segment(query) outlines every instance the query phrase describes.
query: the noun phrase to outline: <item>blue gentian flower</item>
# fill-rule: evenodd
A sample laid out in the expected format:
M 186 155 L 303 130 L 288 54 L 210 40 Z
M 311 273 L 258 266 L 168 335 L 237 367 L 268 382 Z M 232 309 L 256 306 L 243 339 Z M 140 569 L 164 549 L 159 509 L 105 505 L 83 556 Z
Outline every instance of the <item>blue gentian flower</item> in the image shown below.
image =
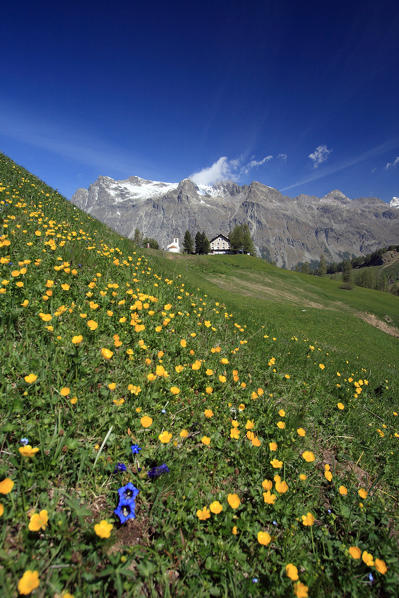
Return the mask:
M 368 576 L 369 581 L 372 582 L 374 581 L 374 578 L 372 573 L 370 572 Z
M 169 473 L 170 470 L 166 464 L 162 464 L 162 465 L 154 467 L 147 472 L 148 477 L 151 479 L 155 479 L 161 475 L 165 473 Z
M 130 481 L 129 483 L 122 487 L 118 489 L 119 499 L 120 504 L 130 503 L 135 502 L 135 499 L 139 492 L 139 491 Z
M 28 438 L 24 438 L 26 437 L 20 439 L 20 443 L 23 445 L 25 445 L 29 444 L 29 442 Z
M 121 525 L 130 519 L 135 518 L 135 502 L 134 500 L 130 502 L 124 502 L 120 501 L 117 507 L 113 512 L 119 517 Z
M 118 462 L 116 466 L 115 465 L 114 473 L 122 472 L 126 471 L 126 465 L 123 463 Z
M 166 413 L 166 409 L 162 409 L 161 411 L 163 415 L 164 414 Z
M 141 449 L 137 444 L 133 444 L 132 446 L 131 444 L 131 450 L 133 455 L 138 454 L 141 450 Z
M 255 577 L 253 578 L 252 579 L 252 583 L 258 583 L 259 581 L 260 580 L 256 577 Z

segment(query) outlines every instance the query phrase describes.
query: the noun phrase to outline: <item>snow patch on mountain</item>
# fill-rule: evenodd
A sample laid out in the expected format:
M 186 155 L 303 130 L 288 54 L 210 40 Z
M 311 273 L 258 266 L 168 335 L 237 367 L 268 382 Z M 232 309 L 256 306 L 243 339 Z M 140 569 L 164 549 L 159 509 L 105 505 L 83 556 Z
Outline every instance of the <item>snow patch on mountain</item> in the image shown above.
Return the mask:
M 170 183 L 158 181 L 153 181 L 134 176 L 124 180 L 116 181 L 107 177 L 102 177 L 102 181 L 108 192 L 113 198 L 116 204 L 127 200 L 144 201 L 155 198 L 159 198 L 178 187 L 178 183 Z
M 399 208 L 399 197 L 396 197 L 394 196 L 389 204 L 391 208 Z

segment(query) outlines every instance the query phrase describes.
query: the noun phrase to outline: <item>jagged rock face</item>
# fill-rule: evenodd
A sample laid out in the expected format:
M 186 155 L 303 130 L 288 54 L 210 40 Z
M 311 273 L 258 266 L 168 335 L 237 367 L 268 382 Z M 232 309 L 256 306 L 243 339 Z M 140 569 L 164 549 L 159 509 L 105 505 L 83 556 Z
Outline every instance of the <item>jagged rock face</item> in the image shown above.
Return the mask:
M 300 262 L 318 260 L 322 253 L 328 261 L 340 261 L 348 255 L 365 255 L 383 246 L 399 243 L 399 210 L 377 198 L 361 198 L 352 200 L 336 189 L 321 198 L 304 195 L 292 198 L 282 195 L 278 190 L 257 182 L 242 186 L 229 181 L 211 186 L 197 185 L 187 178 L 179 183 L 165 183 L 133 177 L 123 181 L 116 181 L 108 177 L 100 176 L 88 189 L 77 189 L 71 201 L 80 208 L 111 227 L 122 235 L 132 238 L 137 227 L 144 235 L 157 239 L 161 247 L 165 247 L 175 236 L 182 240 L 186 229 L 194 236 L 198 230 L 205 231 L 209 239 L 220 233 L 227 235 L 236 224 L 248 223 L 258 254 L 282 266 L 289 268 Z

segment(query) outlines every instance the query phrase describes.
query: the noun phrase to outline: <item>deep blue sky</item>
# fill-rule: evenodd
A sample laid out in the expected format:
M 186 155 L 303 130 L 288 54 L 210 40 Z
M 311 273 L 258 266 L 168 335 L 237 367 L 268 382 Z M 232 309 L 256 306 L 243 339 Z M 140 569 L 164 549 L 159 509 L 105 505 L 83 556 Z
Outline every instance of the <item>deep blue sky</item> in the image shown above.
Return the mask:
M 89 185 L 101 174 L 120 179 L 133 175 L 174 182 L 215 165 L 210 172 L 204 172 L 196 179 L 208 183 L 221 177 L 234 177 L 243 184 L 255 179 L 275 187 L 292 196 L 302 193 L 321 195 L 337 187 L 351 197 L 376 195 L 387 201 L 399 194 L 399 5 L 397 1 L 287 2 L 217 0 L 196 2 L 120 2 L 72 3 L 20 2 L 3 6 L 0 21 L 0 149 L 70 198 L 76 188 Z

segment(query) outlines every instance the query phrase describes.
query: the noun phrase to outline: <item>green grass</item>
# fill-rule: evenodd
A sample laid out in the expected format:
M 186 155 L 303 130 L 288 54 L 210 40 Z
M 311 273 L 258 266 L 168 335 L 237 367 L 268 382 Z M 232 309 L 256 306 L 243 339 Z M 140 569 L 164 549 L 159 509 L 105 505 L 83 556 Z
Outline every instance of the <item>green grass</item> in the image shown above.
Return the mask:
M 355 313 L 367 311 L 398 324 L 397 297 L 361 289 L 345 292 L 333 281 L 282 271 L 252 257 L 174 257 L 140 250 L 79 210 L 3 155 L 0 159 L 0 322 L 3 337 L 0 349 L 0 483 L 2 508 L 0 540 L 0 595 L 16 597 L 25 571 L 36 571 L 40 582 L 33 595 L 116 596 L 296 596 L 396 596 L 399 580 L 398 531 L 398 443 L 397 340 L 360 320 Z M 135 501 L 135 517 L 122 524 L 114 513 L 119 500 L 118 490 L 130 482 L 140 491 Z M 108 537 L 99 537 L 97 526 L 103 519 L 112 525 Z M 22 437 L 39 450 L 31 457 L 23 455 Z M 301 587 L 287 575 L 287 564 L 296 565 Z M 165 463 L 170 471 L 152 479 L 147 473 Z M 39 530 L 30 529 L 43 509 L 49 514 Z M 359 547 L 365 560 L 350 557 L 349 547 Z M 270 485 L 275 504 L 267 504 L 263 494 Z M 313 526 L 303 525 L 308 512 L 314 516 Z M 218 514 L 208 511 L 217 500 L 222 509 Z M 306 462 L 303 451 L 311 451 L 315 461 Z M 368 562 L 366 551 L 381 561 Z M 138 454 L 132 453 L 131 445 L 140 446 Z M 119 462 L 127 469 L 114 472 Z M 238 495 L 236 505 L 228 495 Z

